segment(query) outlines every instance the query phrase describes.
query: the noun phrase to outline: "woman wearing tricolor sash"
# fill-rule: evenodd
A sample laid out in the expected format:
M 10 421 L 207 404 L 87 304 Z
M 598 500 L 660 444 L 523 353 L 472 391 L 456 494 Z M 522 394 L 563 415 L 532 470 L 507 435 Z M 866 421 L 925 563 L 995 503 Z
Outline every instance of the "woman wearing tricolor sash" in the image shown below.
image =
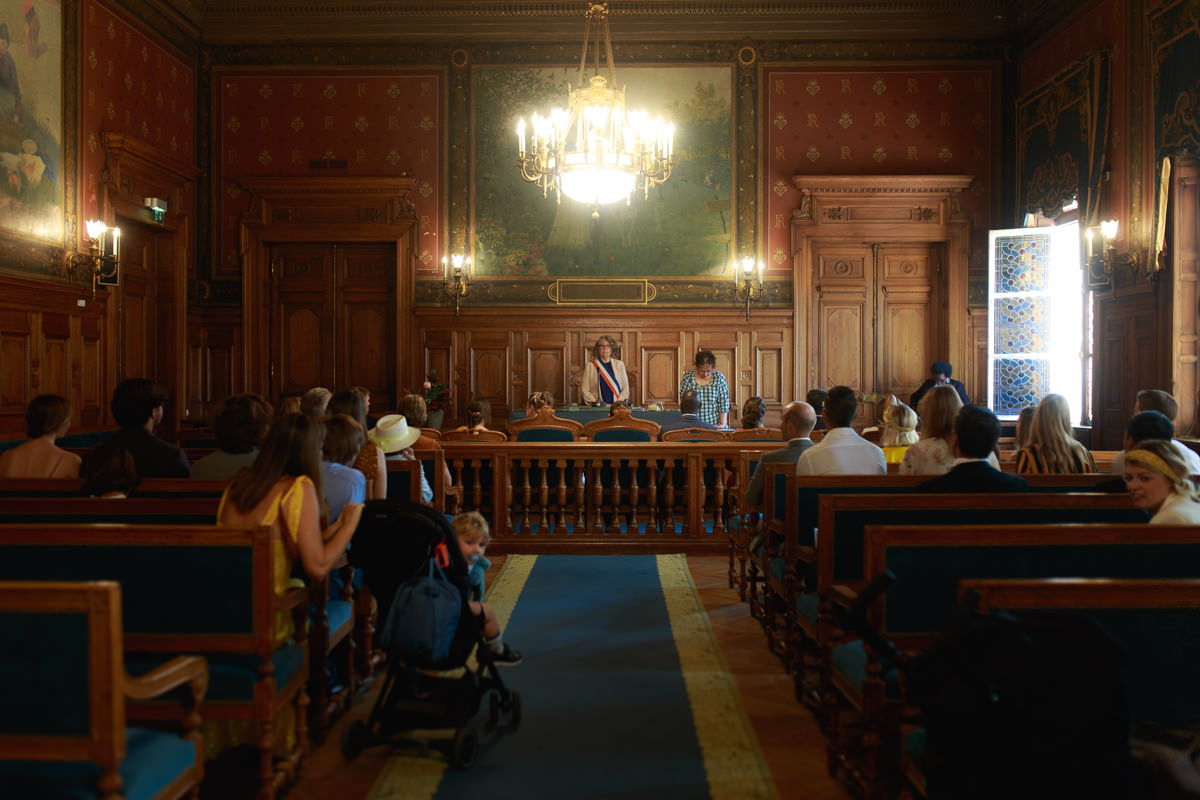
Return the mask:
M 610 405 L 617 400 L 628 401 L 628 379 L 625 366 L 622 361 L 611 357 L 616 344 L 612 337 L 604 335 L 597 340 L 592 350 L 592 357 L 584 369 L 581 384 L 581 392 L 584 403 Z

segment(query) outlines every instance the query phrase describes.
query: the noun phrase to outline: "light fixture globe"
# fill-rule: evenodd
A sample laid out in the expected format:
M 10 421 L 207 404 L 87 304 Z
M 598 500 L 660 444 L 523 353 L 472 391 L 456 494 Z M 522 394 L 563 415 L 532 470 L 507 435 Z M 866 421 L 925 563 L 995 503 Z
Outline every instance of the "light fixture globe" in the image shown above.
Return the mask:
M 554 108 L 548 116 L 532 115 L 532 143 L 528 150 L 524 118 L 518 124 L 519 165 L 523 179 L 540 186 L 544 197 L 552 187 L 558 200 L 563 195 L 594 207 L 629 199 L 639 187 L 648 197 L 649 189 L 668 180 L 673 166 L 673 126 L 659 118 L 653 121 L 644 111 L 625 112 L 625 87 L 617 88 L 607 18 L 607 3 L 589 3 L 583 53 L 576 87 L 568 92 L 568 109 Z M 586 76 L 587 53 L 594 35 L 595 41 L 594 75 Z M 607 76 L 600 74 L 601 50 L 606 54 Z

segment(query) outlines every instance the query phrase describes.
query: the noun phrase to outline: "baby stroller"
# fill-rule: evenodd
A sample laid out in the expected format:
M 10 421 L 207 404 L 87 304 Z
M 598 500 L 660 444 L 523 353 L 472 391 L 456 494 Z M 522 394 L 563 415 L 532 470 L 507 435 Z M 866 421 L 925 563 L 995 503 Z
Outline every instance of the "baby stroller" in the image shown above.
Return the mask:
M 398 591 L 410 578 L 431 572 L 430 560 L 434 558 L 444 578 L 458 590 L 461 600 L 456 631 L 445 656 L 437 660 L 424 653 L 403 652 L 382 636 L 387 664 L 386 680 L 366 722 L 356 721 L 346 727 L 342 739 L 342 753 L 348 760 L 357 757 L 365 747 L 392 740 L 396 734 L 414 730 L 455 729 L 445 753 L 454 767 L 465 770 L 472 765 L 481 747 L 482 733 L 494 737 L 503 732 L 516 730 L 521 720 L 520 692 L 506 688 L 482 635 L 483 619 L 469 613 L 468 565 L 463 558 L 453 529 L 443 515 L 423 505 L 385 500 L 367 501 L 349 553 L 350 562 L 363 571 L 363 583 L 378 601 L 378 629 L 386 634 L 389 627 L 403 622 L 387 618 Z M 489 699 L 487 719 L 479 719 L 484 695 Z M 467 666 L 472 651 L 476 653 L 477 668 Z M 423 751 L 431 742 L 417 741 Z

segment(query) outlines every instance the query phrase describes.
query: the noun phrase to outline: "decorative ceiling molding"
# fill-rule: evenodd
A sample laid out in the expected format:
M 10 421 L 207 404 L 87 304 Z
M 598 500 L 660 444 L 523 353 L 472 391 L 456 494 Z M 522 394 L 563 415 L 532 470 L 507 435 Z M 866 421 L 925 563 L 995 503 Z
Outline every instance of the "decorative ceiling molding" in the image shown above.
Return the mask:
M 613 0 L 610 7 L 614 36 L 617 40 L 769 38 L 819 42 L 848 38 L 892 40 L 907 39 L 938 40 L 1009 39 L 1036 21 L 1039 26 L 1074 9 L 1076 4 L 1052 0 L 800 0 L 750 3 L 742 0 Z M 205 43 L 215 45 L 282 43 L 358 43 L 387 41 L 474 40 L 505 41 L 579 38 L 583 27 L 584 0 L 515 2 L 508 0 L 438 2 L 411 0 L 352 0 L 345 2 L 296 0 L 166 0 L 180 16 L 199 23 Z

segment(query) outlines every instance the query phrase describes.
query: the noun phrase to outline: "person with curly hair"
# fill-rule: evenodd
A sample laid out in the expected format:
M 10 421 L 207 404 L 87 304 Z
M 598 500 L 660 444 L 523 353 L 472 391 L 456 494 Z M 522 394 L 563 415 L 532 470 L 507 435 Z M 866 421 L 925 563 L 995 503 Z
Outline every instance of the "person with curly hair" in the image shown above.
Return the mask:
M 742 408 L 741 413 L 741 427 L 744 429 L 752 429 L 764 427 L 763 419 L 765 415 L 766 409 L 765 401 L 760 396 L 754 396 L 747 399 Z

